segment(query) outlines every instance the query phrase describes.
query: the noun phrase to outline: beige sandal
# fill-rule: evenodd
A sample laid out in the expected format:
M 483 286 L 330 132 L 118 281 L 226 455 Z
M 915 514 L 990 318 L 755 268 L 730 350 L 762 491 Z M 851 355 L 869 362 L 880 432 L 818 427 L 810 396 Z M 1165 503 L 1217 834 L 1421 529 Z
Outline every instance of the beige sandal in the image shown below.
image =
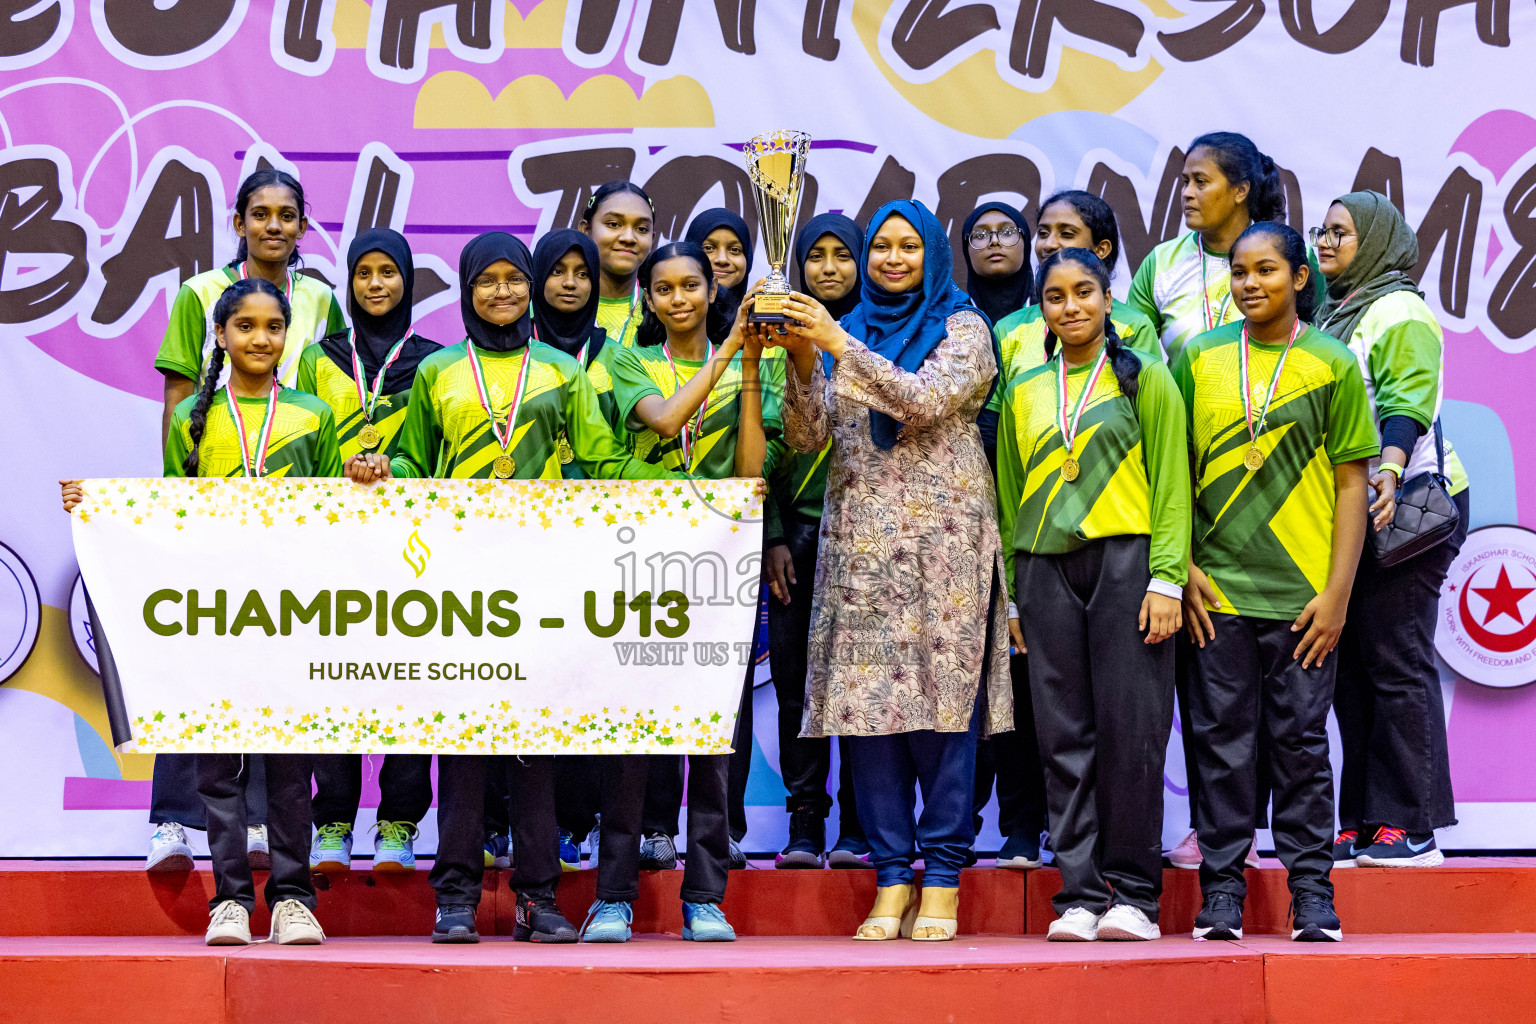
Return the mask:
M 911 890 L 903 911 L 900 917 L 886 916 L 869 916 L 857 930 L 853 939 L 865 941 L 881 941 L 911 936 L 919 905 L 919 894 L 915 885 L 895 886 L 888 888 L 907 888 Z M 876 905 L 880 902 L 878 894 L 884 890 L 877 890 Z
M 954 940 L 958 930 L 958 921 L 954 918 L 942 918 L 923 915 L 915 917 L 912 928 L 903 934 L 915 941 L 933 942 Z M 958 916 L 958 888 L 950 889 L 939 887 L 925 887 L 924 896 L 934 896 L 942 898 L 941 894 L 947 892 L 953 894 L 956 914 Z M 919 934 L 926 931 L 937 934 Z

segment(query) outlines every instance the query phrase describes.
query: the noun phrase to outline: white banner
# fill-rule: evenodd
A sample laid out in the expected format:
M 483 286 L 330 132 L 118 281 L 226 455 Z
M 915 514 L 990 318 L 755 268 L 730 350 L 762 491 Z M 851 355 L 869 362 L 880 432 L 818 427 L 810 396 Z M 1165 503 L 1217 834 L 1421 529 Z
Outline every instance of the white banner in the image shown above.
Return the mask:
M 722 753 L 730 750 L 756 607 L 761 542 L 760 481 L 542 481 L 398 480 L 366 489 L 339 479 L 91 480 L 73 518 L 74 543 L 84 579 L 115 660 L 134 751 L 514 753 Z

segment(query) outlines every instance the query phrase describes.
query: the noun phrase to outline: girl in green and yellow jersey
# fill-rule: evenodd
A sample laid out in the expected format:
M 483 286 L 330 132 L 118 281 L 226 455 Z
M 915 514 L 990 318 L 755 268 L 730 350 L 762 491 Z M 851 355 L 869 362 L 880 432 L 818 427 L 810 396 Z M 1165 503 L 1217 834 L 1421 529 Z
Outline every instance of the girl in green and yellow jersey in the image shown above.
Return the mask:
M 291 313 L 285 295 L 264 278 L 235 282 L 219 296 L 213 310 L 216 343 L 198 392 L 180 403 L 173 412 L 165 455 L 166 477 L 294 476 L 338 477 L 342 467 L 330 408 L 312 395 L 283 387 L 273 375 L 282 360 Z M 312 758 L 304 754 L 265 754 L 266 816 L 272 866 L 264 894 L 272 915 L 273 941 L 306 944 L 320 943 L 325 937 L 313 915 L 316 899 L 308 868 Z M 219 945 L 248 943 L 255 891 L 248 855 L 245 793 L 251 770 L 244 755 L 196 753 L 197 788 L 206 807 L 209 845 L 215 881 L 207 943 Z M 217 385 L 227 355 L 230 370 L 228 384 Z
M 1337 198 L 1314 237 L 1329 293 L 1317 323 L 1348 346 L 1361 368 L 1382 436 L 1382 460 L 1374 466 L 1372 514 L 1377 531 L 1394 521 L 1399 483 L 1427 473 L 1443 473 L 1460 518 L 1452 535 L 1429 550 L 1392 566 L 1381 565 L 1372 544 L 1365 545 L 1340 649 L 1336 699 L 1343 755 L 1339 799 L 1340 834 L 1335 842 L 1335 863 L 1368 866 L 1434 866 L 1443 862 L 1433 831 L 1456 823 L 1441 685 L 1433 648 L 1439 595 L 1447 572 L 1465 540 L 1470 512 L 1467 473 L 1438 426 L 1443 392 L 1443 332 L 1410 274 L 1420 258 L 1415 232 L 1384 194 L 1363 190 Z
M 294 386 L 303 350 L 324 336 L 347 327 L 334 293 L 324 282 L 294 270 L 299 258 L 297 247 L 308 227 L 303 187 L 286 172 L 268 168 L 249 174 L 237 191 L 233 225 L 240 242 L 235 259 L 227 266 L 196 275 L 183 283 L 173 303 L 169 323 L 154 364 L 165 377 L 164 428 L 168 432 L 171 411 L 197 387 L 215 347 L 213 310 L 219 295 L 235 281 L 253 277 L 267 280 L 283 291 L 293 316 L 284 358 L 277 368 L 277 379 L 286 387 Z
M 1205 905 L 1196 921 L 1195 938 L 1240 938 L 1245 856 L 1253 840 L 1259 758 L 1274 798 L 1273 830 L 1277 854 L 1288 871 L 1293 901 L 1293 939 L 1338 941 L 1342 931 L 1332 903 L 1333 790 L 1326 729 L 1337 660 L 1326 657 L 1339 641 L 1366 526 L 1366 464 L 1379 450 L 1374 418 L 1358 363 L 1339 341 L 1309 326 L 1315 298 L 1305 244 L 1293 229 L 1273 222 L 1257 222 L 1236 239 L 1232 252 L 1232 294 L 1245 319 L 1202 334 L 1184 346 L 1172 370 L 1188 409 L 1195 501 L 1193 555 L 1185 598 L 1185 623 L 1197 647 L 1189 701 L 1201 784 L 1194 804 Z
M 524 243 L 501 231 L 473 238 L 460 255 L 459 284 L 466 339 L 427 358 L 418 369 L 396 456 L 378 468 L 385 474 L 406 477 L 560 480 L 565 464 L 575 461 L 592 478 L 656 479 L 670 474 L 629 456 L 604 420 L 591 379 L 575 358 L 536 339 L 529 310 L 534 278 L 532 257 Z M 432 939 L 439 942 L 478 942 L 475 919 L 484 869 L 484 805 L 489 759 L 475 756 L 439 757 L 439 851 L 429 879 L 437 891 L 438 913 Z M 508 769 L 519 812 L 515 826 L 516 867 L 510 883 L 517 895 L 515 941 L 574 942 L 577 932 L 558 911 L 553 894 L 560 875 L 552 756 L 506 758 L 495 770 Z M 383 456 L 368 456 L 377 465 Z
M 1189 555 L 1190 499 L 1184 407 L 1170 373 L 1159 358 L 1123 346 L 1112 317 L 1109 271 L 1092 251 L 1067 247 L 1046 258 L 1039 273 L 1047 362 L 1013 380 L 1004 399 L 998 434 L 999 518 L 1009 582 L 1018 608 L 1009 621 L 1017 649 L 1028 652 L 1029 681 L 1045 779 L 1053 848 L 1063 881 L 1049 938 L 1063 940 L 1156 939 L 1161 882 L 1162 766 L 1173 711 L 1173 636 L 1182 624 L 1180 604 Z
M 779 433 L 777 397 L 783 384 L 765 386 L 760 376 L 762 329 L 748 327 L 741 312 L 718 347 L 709 338 L 719 335 L 724 319 L 709 258 L 698 244 L 680 241 L 654 250 L 641 266 L 638 279 L 647 310 L 634 347 L 620 351 L 613 366 L 619 411 L 631 433 L 633 451 L 640 459 L 702 480 L 761 475 L 770 434 Z M 682 889 L 685 940 L 730 942 L 736 935 L 718 907 L 725 894 L 731 843 L 727 806 L 728 755 L 689 756 L 688 791 L 688 854 Z M 638 897 L 639 843 L 645 797 L 645 771 L 605 772 L 605 781 L 624 788 L 626 806 L 622 814 L 604 813 L 597 897 L 585 929 L 586 941 L 625 941 L 629 936 L 632 901 Z
M 533 292 L 534 338 L 573 357 L 586 372 L 598 396 L 602 417 L 621 441 L 628 440 L 617 411 L 611 368 L 614 359 L 622 346 L 611 341 L 606 329 L 596 321 L 600 302 L 598 279 L 601 273 L 597 246 L 587 235 L 572 229 L 561 229 L 542 236 L 533 252 L 534 288 Z M 580 477 L 582 472 L 573 463 L 567 465 L 566 476 Z
M 605 329 L 611 343 L 623 347 L 632 347 L 644 311 L 636 281 L 639 266 L 651 251 L 655 238 L 655 206 L 642 188 L 628 181 L 618 180 L 605 183 L 594 190 L 587 204 L 578 229 L 590 237 L 597 247 L 600 265 L 597 323 Z
M 361 483 L 371 483 L 376 475 L 363 456 L 375 454 L 383 460 L 394 454 L 418 365 L 441 347 L 411 330 L 414 263 L 407 239 L 391 229 L 372 229 L 359 234 L 348 248 L 347 302 L 353 328 L 328 335 L 319 345 L 307 346 L 300 358 L 296 387 L 321 398 L 332 410 L 346 473 Z M 408 872 L 416 869 L 413 845 L 419 823 L 431 806 L 430 754 L 388 754 L 379 771 L 380 800 L 375 827 L 373 870 L 377 872 Z M 354 824 L 361 794 L 362 756 L 336 753 L 314 756 L 316 790 L 312 805 L 316 831 L 309 862 L 315 871 L 350 871 Z
M 1020 651 L 1009 660 L 1015 698 L 1015 730 L 983 742 L 978 751 L 978 804 L 984 802 L 983 774 L 990 761 L 997 776 L 1000 826 L 1006 841 L 998 856 L 998 866 L 1025 868 L 1040 866 L 1039 837 L 1046 825 L 1044 784 L 1031 709 L 1028 660 Z M 1033 243 L 1035 257 L 1041 263 L 1064 247 L 1091 250 L 1112 277 L 1119 255 L 1118 225 L 1112 209 L 1102 198 L 1081 190 L 1064 190 L 1051 195 L 1041 206 Z M 978 420 L 991 462 L 996 466 L 997 417 L 1009 385 L 1020 376 L 1043 365 L 1049 357 L 1044 347 L 1050 332 L 1040 303 L 1023 307 L 994 323 L 1002 361 L 998 386 Z M 1161 358 L 1157 335 L 1149 319 L 1112 297 L 1108 316 L 1121 346 Z

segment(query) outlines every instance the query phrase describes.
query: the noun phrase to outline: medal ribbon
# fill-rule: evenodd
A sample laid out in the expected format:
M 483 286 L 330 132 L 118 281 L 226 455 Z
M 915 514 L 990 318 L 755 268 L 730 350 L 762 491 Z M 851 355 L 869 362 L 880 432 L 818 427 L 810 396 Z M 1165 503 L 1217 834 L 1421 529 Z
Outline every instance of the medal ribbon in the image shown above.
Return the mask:
M 256 450 L 253 457 L 247 444 L 244 420 L 237 400 L 229 388 L 225 388 L 226 402 L 236 427 L 241 449 L 242 468 L 246 477 L 264 477 L 264 463 L 275 421 L 275 412 L 281 386 L 274 378 L 269 394 L 263 423 L 258 437 Z
M 294 289 L 294 275 L 291 270 L 286 273 L 286 283 L 284 293 L 286 298 L 291 302 Z M 239 267 L 239 277 L 243 280 L 249 278 L 248 265 L 248 261 L 243 261 Z
M 1058 356 L 1058 402 L 1057 425 L 1061 431 L 1067 456 L 1071 458 L 1080 420 L 1087 407 L 1090 396 L 1109 356 L 1109 350 L 1106 344 L 1101 346 L 1101 351 L 1081 393 L 1076 406 L 1069 419 L 1067 405 L 1067 372 L 1064 355 Z
M 1211 330 L 1223 322 L 1226 310 L 1231 300 L 1230 285 L 1228 293 L 1221 303 L 1213 317 L 1207 283 L 1206 261 L 1207 257 L 1202 243 L 1197 232 L 1192 232 L 1195 244 L 1200 254 L 1202 287 L 1202 297 L 1204 304 L 1204 310 L 1206 329 Z
M 679 437 L 683 453 L 683 468 L 685 472 L 691 472 L 693 446 L 702 427 L 711 396 L 707 395 L 701 404 L 691 428 L 686 424 L 682 427 Z M 682 386 L 668 343 L 663 342 L 662 348 L 671 369 L 674 380 L 675 392 Z M 705 361 L 698 372 L 705 372 L 715 352 L 715 345 L 709 341 Z
M 398 358 L 406 342 L 415 332 L 411 327 L 401 339 L 391 348 L 373 381 L 371 392 L 365 391 L 365 376 L 359 354 L 355 344 L 354 333 L 349 330 L 349 342 L 354 373 L 353 377 L 364 419 L 371 424 L 384 378 L 389 368 Z
M 481 365 L 472 341 L 465 339 L 473 379 L 479 400 L 489 419 L 493 435 L 505 455 L 513 439 L 513 430 L 517 414 L 524 396 L 533 358 L 531 351 L 525 347 L 523 364 L 520 370 L 512 401 L 507 416 L 505 435 L 494 411 Z
M 1287 356 L 1300 332 L 1302 325 L 1299 317 L 1294 324 L 1289 338 L 1279 357 L 1257 424 L 1253 421 L 1249 377 L 1249 348 L 1248 329 L 1246 319 L 1242 328 L 1239 354 L 1243 404 L 1246 423 L 1252 443 L 1256 443 L 1257 437 L 1262 432 Z

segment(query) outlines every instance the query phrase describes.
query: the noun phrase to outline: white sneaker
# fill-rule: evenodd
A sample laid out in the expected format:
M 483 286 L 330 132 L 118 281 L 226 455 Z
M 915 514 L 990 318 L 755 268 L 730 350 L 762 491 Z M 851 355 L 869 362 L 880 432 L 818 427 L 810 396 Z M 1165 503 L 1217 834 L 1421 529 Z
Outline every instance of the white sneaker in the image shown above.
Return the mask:
M 210 912 L 211 919 L 205 935 L 205 944 L 211 946 L 238 945 L 249 945 L 252 940 L 249 924 L 249 914 L 243 906 L 234 900 L 225 900 Z
M 296 899 L 287 899 L 278 902 L 273 909 L 270 939 L 275 944 L 322 944 L 326 936 L 311 910 Z
M 1165 854 L 1171 865 L 1176 868 L 1187 869 L 1199 869 L 1203 859 L 1198 844 L 1198 834 L 1193 828 L 1177 846 Z
M 1093 941 L 1097 939 L 1100 917 L 1083 907 L 1073 907 L 1049 925 L 1048 934 L 1048 941 Z
M 354 836 L 350 823 L 338 822 L 319 826 L 313 838 L 309 861 L 312 870 L 329 873 L 350 871 L 351 857 Z
M 269 870 L 271 861 L 267 829 L 265 825 L 248 826 L 247 833 L 247 849 L 249 866 L 253 870 Z
M 192 851 L 187 841 L 184 826 L 174 822 L 159 823 L 151 838 L 146 864 L 146 872 L 187 872 L 193 869 Z
M 1102 940 L 1127 941 L 1145 941 L 1159 939 L 1161 935 L 1159 924 L 1150 921 L 1141 909 L 1125 904 L 1115 904 L 1099 919 L 1097 937 Z
M 589 849 L 588 868 L 594 870 L 598 867 L 600 840 L 600 822 L 591 829 L 586 838 L 586 843 Z

